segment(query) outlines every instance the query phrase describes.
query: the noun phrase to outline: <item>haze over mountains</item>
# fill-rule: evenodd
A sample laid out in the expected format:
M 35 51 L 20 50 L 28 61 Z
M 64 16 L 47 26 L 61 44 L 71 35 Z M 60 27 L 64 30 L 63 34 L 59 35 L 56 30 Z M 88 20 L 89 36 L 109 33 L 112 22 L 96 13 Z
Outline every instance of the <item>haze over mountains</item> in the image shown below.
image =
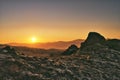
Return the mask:
M 75 39 L 77 40 L 67 41 L 61 41 L 53 42 L 39 43 L 30 44 L 24 43 L 8 43 L 9 45 L 14 46 L 23 46 L 35 48 L 49 49 L 60 49 L 64 50 L 64 49 L 68 48 L 68 46 L 72 45 L 70 44 L 74 44 L 79 47 L 80 47 L 80 43 L 84 41 L 83 39 Z

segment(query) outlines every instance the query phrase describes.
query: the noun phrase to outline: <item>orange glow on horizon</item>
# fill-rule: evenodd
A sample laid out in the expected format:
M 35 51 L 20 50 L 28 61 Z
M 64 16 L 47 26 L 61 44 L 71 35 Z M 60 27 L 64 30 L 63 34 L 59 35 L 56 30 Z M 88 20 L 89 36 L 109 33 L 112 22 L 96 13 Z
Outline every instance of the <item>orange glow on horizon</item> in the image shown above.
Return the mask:
M 2 7 L 0 7 L 0 43 L 4 44 L 7 43 L 44 43 L 48 42 L 65 41 L 69 41 L 77 39 L 86 39 L 89 32 L 97 32 L 103 35 L 106 39 L 109 38 L 115 38 L 120 39 L 120 17 L 119 13 L 120 13 L 119 1 L 111 1 L 105 2 L 101 0 L 99 2 L 97 1 L 82 0 L 74 1 L 69 1 L 63 0 L 57 1 L 57 0 L 54 2 L 41 0 L 29 1 L 26 2 L 26 0 L 14 1 L 1 0 L 0 2 Z M 100 6 L 103 5 L 104 3 L 104 6 Z

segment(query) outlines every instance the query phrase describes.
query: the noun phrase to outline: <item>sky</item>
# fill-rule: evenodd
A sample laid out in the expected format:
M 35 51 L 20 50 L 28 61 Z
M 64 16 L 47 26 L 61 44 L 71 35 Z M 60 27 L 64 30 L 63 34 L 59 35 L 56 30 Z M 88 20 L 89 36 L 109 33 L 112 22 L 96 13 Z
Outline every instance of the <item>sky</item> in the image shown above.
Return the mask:
M 116 38 L 120 39 L 120 0 L 0 0 L 0 43 L 9 43 L 13 42 L 22 43 L 30 43 L 34 39 L 33 43 L 34 42 L 44 42 L 64 41 L 68 41 L 76 39 L 84 39 L 87 37 L 88 33 L 92 31 L 101 33 L 103 35 L 107 38 Z

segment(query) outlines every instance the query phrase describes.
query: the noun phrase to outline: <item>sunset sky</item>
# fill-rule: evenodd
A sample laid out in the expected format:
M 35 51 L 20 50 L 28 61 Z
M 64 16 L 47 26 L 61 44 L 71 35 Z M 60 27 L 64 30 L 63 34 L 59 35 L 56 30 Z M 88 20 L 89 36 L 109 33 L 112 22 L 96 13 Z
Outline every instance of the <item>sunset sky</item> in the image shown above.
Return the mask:
M 76 39 L 85 39 L 87 36 L 88 32 L 93 31 L 98 32 L 105 36 L 107 38 L 116 38 L 120 39 L 120 0 L 0 0 L 0 43 L 5 43 L 14 42 L 21 43 L 40 42 L 45 42 L 64 41 L 68 41 Z

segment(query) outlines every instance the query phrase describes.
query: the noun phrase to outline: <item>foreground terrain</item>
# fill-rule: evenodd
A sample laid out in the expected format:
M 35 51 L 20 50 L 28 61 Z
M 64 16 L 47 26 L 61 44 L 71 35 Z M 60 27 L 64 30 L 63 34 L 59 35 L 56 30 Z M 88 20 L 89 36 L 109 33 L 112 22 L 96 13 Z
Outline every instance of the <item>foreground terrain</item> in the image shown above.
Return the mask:
M 37 56 L 28 56 L 21 54 L 21 47 L 20 50 L 16 50 L 16 48 L 13 48 L 9 46 L 5 46 L 0 48 L 0 80 L 120 80 L 120 41 L 118 40 L 109 40 L 109 42 L 102 36 L 100 34 L 96 33 L 90 33 L 88 36 L 88 38 L 82 44 L 80 48 L 74 45 L 72 45 L 65 51 L 56 55 L 42 56 L 43 57 Z M 34 48 L 35 52 L 39 52 L 39 50 Z M 32 52 L 30 48 L 28 52 Z M 27 52 L 25 47 L 25 53 Z M 53 52 L 56 53 L 56 52 L 57 51 Z
M 72 55 L 70 56 L 46 57 L 39 58 L 35 57 L 25 57 L 18 55 L 15 53 L 11 51 L 5 52 L 5 51 L 0 53 L 0 80 L 120 80 L 120 52 L 113 50 L 101 50 L 95 55 Z M 105 56 L 102 56 L 103 55 Z

